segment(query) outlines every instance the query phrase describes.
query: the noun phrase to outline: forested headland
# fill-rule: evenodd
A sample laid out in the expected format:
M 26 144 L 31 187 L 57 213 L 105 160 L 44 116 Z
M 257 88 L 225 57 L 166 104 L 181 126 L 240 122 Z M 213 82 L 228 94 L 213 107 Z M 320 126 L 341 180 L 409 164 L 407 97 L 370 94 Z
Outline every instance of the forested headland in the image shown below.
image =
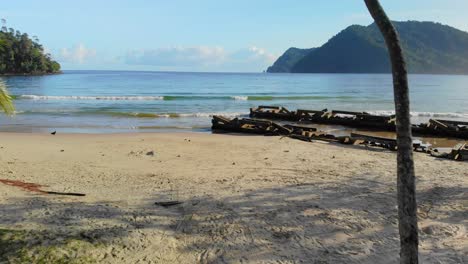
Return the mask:
M 60 64 L 52 59 L 50 54 L 46 53 L 43 46 L 39 43 L 39 39 L 35 36 L 31 38 L 27 33 L 22 33 L 19 31 L 12 28 L 7 28 L 6 21 L 2 19 L 2 23 L 3 25 L 0 32 L 0 75 L 36 75 L 60 73 Z
M 288 49 L 272 66 L 268 68 L 268 72 L 317 73 L 391 73 L 391 68 L 387 48 L 380 32 L 375 24 L 367 26 L 352 25 L 337 34 L 322 46 L 314 49 Z M 440 23 L 428 22 L 406 21 L 408 22 L 393 22 L 399 34 L 410 73 L 437 74 L 468 74 L 468 33 Z

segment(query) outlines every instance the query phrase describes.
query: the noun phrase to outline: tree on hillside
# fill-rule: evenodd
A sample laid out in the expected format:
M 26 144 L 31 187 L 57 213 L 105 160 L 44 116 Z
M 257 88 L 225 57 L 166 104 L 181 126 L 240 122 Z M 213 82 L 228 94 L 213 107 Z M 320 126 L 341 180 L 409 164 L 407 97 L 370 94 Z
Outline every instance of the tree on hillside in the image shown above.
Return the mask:
M 2 27 L 0 34 L 0 74 L 35 74 L 56 73 L 60 71 L 60 65 L 56 61 L 52 60 L 49 54 L 45 54 L 43 46 L 39 42 L 38 38 L 31 39 L 26 33 L 22 33 L 11 28 L 7 31 L 6 22 L 3 18 L 1 21 Z
M 410 121 L 409 94 L 406 63 L 404 59 L 399 37 L 394 27 L 381 6 L 378 0 L 364 0 L 367 7 L 384 37 L 390 57 L 392 68 L 396 117 L 397 150 L 397 174 L 399 233 L 400 237 L 400 263 L 418 263 L 418 239 L 417 214 L 417 208 L 415 192 L 415 177 L 413 157 L 411 125 Z

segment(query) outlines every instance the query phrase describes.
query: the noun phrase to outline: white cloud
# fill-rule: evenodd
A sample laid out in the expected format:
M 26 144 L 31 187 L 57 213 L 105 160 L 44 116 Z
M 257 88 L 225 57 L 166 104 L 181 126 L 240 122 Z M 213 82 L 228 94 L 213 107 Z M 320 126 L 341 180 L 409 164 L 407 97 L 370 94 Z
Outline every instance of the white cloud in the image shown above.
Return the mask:
M 193 66 L 205 66 L 213 64 L 218 64 L 225 60 L 227 53 L 222 47 L 208 47 L 202 46 L 200 47 L 174 47 L 166 48 L 148 49 L 134 50 L 127 53 L 125 57 L 125 63 L 132 65 L 147 65 L 165 67 L 182 66 L 180 67 Z
M 245 70 L 250 71 L 261 71 L 274 62 L 277 57 L 264 49 L 254 46 L 237 50 L 233 52 L 228 51 L 221 47 L 198 46 L 200 47 L 179 47 L 133 50 L 128 52 L 124 58 L 125 63 L 131 65 L 140 65 L 175 68 L 188 68 L 192 70 L 230 70 L 241 71 Z
M 61 62 L 74 63 L 81 64 L 85 63 L 88 60 L 95 57 L 96 55 L 96 51 L 92 49 L 86 48 L 83 44 L 79 44 L 72 48 L 62 48 L 59 53 L 57 57 L 58 61 Z
M 263 63 L 272 63 L 276 60 L 277 56 L 270 53 L 265 50 L 265 49 L 254 46 L 252 46 L 246 49 L 241 49 L 231 54 L 231 59 L 238 61 L 254 62 Z

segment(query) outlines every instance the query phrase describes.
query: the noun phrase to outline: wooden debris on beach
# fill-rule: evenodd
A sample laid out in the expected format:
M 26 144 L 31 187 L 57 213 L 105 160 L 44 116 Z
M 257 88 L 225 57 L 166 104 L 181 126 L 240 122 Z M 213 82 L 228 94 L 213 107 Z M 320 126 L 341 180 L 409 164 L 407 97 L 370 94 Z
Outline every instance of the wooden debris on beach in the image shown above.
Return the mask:
M 396 120 L 394 115 L 375 115 L 365 112 L 360 112 L 336 110 L 329 111 L 328 109 L 318 110 L 307 110 L 299 109 L 296 111 L 290 111 L 284 107 L 276 106 L 261 106 L 250 109 L 250 118 L 260 118 L 274 120 L 281 120 L 317 124 L 339 125 L 358 128 L 363 128 L 381 131 L 396 131 Z M 412 129 L 414 134 L 468 139 L 468 122 L 464 122 L 449 120 L 432 119 L 428 122 L 417 125 L 413 124 Z
M 220 130 L 234 132 L 248 133 L 270 135 L 288 135 L 292 133 L 292 129 L 286 127 L 270 121 L 262 120 L 257 120 L 242 118 L 244 119 L 233 118 L 235 119 L 230 119 L 220 116 L 213 116 L 212 123 L 212 130 Z
M 351 138 L 355 140 L 356 141 L 360 140 L 362 144 L 373 146 L 377 146 L 388 149 L 394 151 L 398 150 L 397 149 L 397 143 L 396 139 L 383 137 L 380 137 L 368 135 L 356 133 L 351 133 Z M 413 144 L 413 150 L 419 152 L 428 152 L 430 149 L 430 144 L 423 144 L 422 142 L 418 141 L 414 141 Z
M 161 202 L 155 202 L 155 205 L 158 205 L 164 207 L 168 207 L 178 205 L 183 203 L 180 201 L 163 201 Z
M 281 125 L 271 121 L 252 119 L 237 119 L 239 118 L 230 119 L 220 116 L 213 116 L 212 123 L 212 129 L 231 132 L 250 133 L 254 134 L 273 135 L 280 135 L 298 139 L 305 141 L 320 140 L 330 142 L 340 142 L 346 144 L 352 144 L 350 137 L 337 137 L 333 135 L 318 131 L 316 128 L 304 126 L 292 125 Z
M 418 125 L 413 125 L 413 132 L 417 134 L 432 135 L 439 136 L 460 138 L 464 139 L 468 139 L 468 122 L 448 120 L 434 119 L 430 119 L 427 123 L 423 123 Z
M 361 140 L 363 144 L 374 146 L 378 146 L 394 151 L 397 149 L 397 143 L 395 139 L 380 137 L 373 136 L 355 133 L 351 133 L 351 137 L 356 140 Z
M 290 133 L 297 134 L 302 134 L 304 132 L 313 132 L 317 131 L 317 129 L 313 127 L 304 126 L 292 125 L 288 124 L 283 126 L 293 131 Z
M 432 156 L 440 158 L 444 158 L 459 161 L 468 161 L 468 144 L 467 142 L 456 145 L 450 152 L 446 153 L 440 153 L 436 150 L 433 150 L 430 152 L 431 156 Z
M 260 118 L 273 119 L 277 119 L 295 121 L 295 113 L 290 111 L 284 107 L 278 106 L 259 106 L 256 108 L 251 108 L 250 111 L 251 113 L 254 112 L 258 114 L 256 116 L 252 116 L 252 113 L 250 117 Z
M 260 107 L 250 109 L 250 117 L 255 118 L 261 118 L 283 120 L 310 123 L 324 124 L 341 125 L 357 127 L 378 128 L 386 130 L 391 129 L 395 130 L 395 121 L 394 116 L 386 116 L 372 115 L 366 112 L 359 112 L 336 110 L 328 111 L 328 109 L 318 110 L 309 110 L 299 109 L 296 111 L 288 111 L 285 107 L 265 106 L 258 106 Z M 280 109 L 277 111 L 272 111 L 269 109 Z
M 231 132 L 250 133 L 268 135 L 273 135 L 284 136 L 309 142 L 316 140 L 344 144 L 364 144 L 367 146 L 381 147 L 389 150 L 396 151 L 397 147 L 396 139 L 392 138 L 380 137 L 357 133 L 352 133 L 348 136 L 337 136 L 320 131 L 313 127 L 285 124 L 287 125 L 281 125 L 271 121 L 252 119 L 237 119 L 239 118 L 230 119 L 220 116 L 213 116 L 212 125 L 212 129 Z M 455 146 L 450 153 L 439 153 L 436 149 L 432 149 L 430 144 L 424 144 L 419 141 L 413 141 L 413 150 L 417 152 L 429 153 L 433 156 L 461 161 L 468 160 L 468 143 Z

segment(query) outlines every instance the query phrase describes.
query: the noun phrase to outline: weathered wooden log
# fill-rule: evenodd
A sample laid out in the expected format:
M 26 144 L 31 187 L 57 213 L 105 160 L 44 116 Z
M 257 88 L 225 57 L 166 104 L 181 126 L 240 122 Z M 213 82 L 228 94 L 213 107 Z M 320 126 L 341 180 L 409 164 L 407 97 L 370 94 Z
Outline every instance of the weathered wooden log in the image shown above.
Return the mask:
M 290 112 L 287 108 L 278 106 L 260 106 L 256 108 L 250 108 L 250 112 L 249 116 L 253 118 L 265 118 L 272 119 L 289 120 L 293 121 L 298 119 L 295 112 Z
M 436 129 L 439 127 L 446 129 L 450 128 L 445 124 L 437 120 L 431 119 L 428 121 L 428 127 L 429 127 L 433 126 L 435 130 Z
M 367 144 L 369 144 L 383 147 L 392 150 L 396 150 L 397 143 L 396 139 L 386 138 L 367 135 L 355 133 L 351 133 L 351 137 L 355 140 L 362 140 Z
M 221 122 L 228 123 L 232 120 L 226 118 L 222 116 L 214 116 L 211 118 L 217 122 Z
M 292 133 L 293 131 L 294 130 L 286 127 L 273 122 L 272 121 L 271 125 L 274 129 L 274 131 L 279 133 L 281 135 L 287 135 Z
M 291 130 L 293 134 L 302 134 L 303 131 L 307 131 L 314 132 L 318 130 L 316 128 L 303 126 L 293 125 L 288 124 L 283 126 Z
M 459 121 L 449 120 L 436 119 L 437 121 L 447 124 L 451 124 L 451 125 L 467 127 L 468 129 L 468 122 Z
M 262 109 L 279 109 L 282 107 L 278 106 L 264 106 L 262 105 L 257 108 Z
M 180 201 L 163 201 L 161 202 L 155 202 L 155 205 L 158 205 L 164 207 L 168 207 L 178 205 L 183 203 Z
M 360 114 L 356 116 L 357 119 L 364 122 L 374 122 L 379 123 L 379 122 L 383 123 L 387 123 L 394 117 L 390 116 L 381 116 L 366 114 Z
M 468 148 L 467 143 L 460 143 L 462 144 L 458 144 L 454 147 L 452 149 L 450 152 L 439 153 L 437 150 L 431 150 L 429 155 L 440 158 L 444 158 L 459 161 L 468 161 Z
M 217 116 L 213 116 L 212 123 L 212 130 L 221 130 L 235 132 L 252 133 L 256 134 L 281 135 L 286 135 L 291 134 L 293 130 L 283 126 L 270 121 L 263 120 L 245 119 L 241 119 L 235 118 L 231 120 L 226 118 Z
M 82 193 L 76 193 L 62 192 L 46 191 L 45 192 L 45 193 L 54 195 L 58 195 L 75 196 L 86 196 L 86 194 Z
M 294 121 L 304 123 L 318 124 L 339 125 L 351 127 L 370 129 L 380 131 L 390 131 L 394 132 L 396 128 L 396 122 L 395 115 L 384 116 L 376 115 L 372 115 L 366 112 L 359 112 L 335 110 L 329 112 L 325 109 L 320 111 L 299 109 L 296 112 L 287 110 L 287 112 L 265 112 L 264 108 L 273 108 L 279 111 L 281 107 L 260 106 L 263 108 L 252 108 L 249 116 L 258 118 Z M 468 139 L 468 122 L 464 122 L 445 120 L 431 119 L 429 123 L 417 125 L 412 125 L 412 133 L 420 135 L 428 135 L 442 137 L 451 137 L 464 139 Z
M 239 118 L 230 119 L 219 116 L 213 116 L 213 130 L 222 130 L 231 132 L 250 133 L 268 135 L 281 135 L 296 139 L 310 142 L 316 140 L 346 144 L 353 144 L 357 141 L 362 141 L 366 144 L 380 147 L 395 151 L 397 148 L 397 143 L 395 139 L 368 135 L 356 133 L 353 133 L 349 136 L 343 136 L 339 137 L 319 131 L 315 128 L 311 127 L 294 125 L 281 125 L 272 121 L 253 119 L 237 119 Z M 431 155 L 454 160 L 468 160 L 468 147 L 466 143 L 454 147 L 450 153 L 438 153 L 431 149 L 429 144 L 423 144 L 419 141 L 413 141 L 413 150 L 421 152 L 430 152 Z

